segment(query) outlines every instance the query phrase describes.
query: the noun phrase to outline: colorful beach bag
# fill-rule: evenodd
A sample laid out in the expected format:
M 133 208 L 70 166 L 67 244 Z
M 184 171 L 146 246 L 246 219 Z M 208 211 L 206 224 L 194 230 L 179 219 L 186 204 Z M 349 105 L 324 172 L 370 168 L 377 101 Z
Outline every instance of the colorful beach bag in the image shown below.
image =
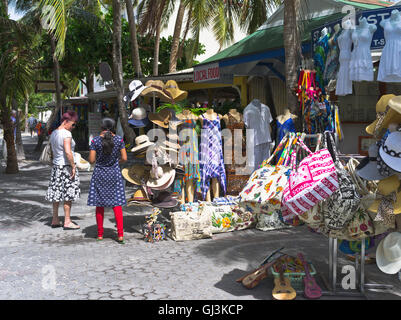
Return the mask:
M 283 218 L 287 220 L 304 213 L 315 206 L 320 202 L 330 197 L 339 187 L 338 179 L 334 162 L 328 149 L 322 149 L 313 153 L 309 149 L 300 139 L 296 144 L 304 149 L 309 155 L 300 162 L 298 169 L 296 166 L 296 151 L 291 155 L 291 164 L 292 170 L 289 179 L 288 184 L 284 190 L 284 194 L 282 200 L 282 204 L 287 210 L 283 211 Z M 286 215 L 284 216 L 284 211 Z
M 261 168 L 253 172 L 246 186 L 239 195 L 239 204 L 243 207 L 252 206 L 256 214 L 261 213 L 275 212 L 281 208 L 281 202 L 284 189 L 288 183 L 288 179 L 290 172 L 289 166 L 279 165 L 274 166 L 269 164 L 273 158 L 282 150 L 282 155 L 284 154 L 288 155 L 292 144 L 291 138 L 287 135 L 286 135 L 270 158 L 264 162 Z M 284 158 L 281 156 L 278 163 L 285 163 Z M 263 208 L 263 210 L 258 210 L 258 208 Z

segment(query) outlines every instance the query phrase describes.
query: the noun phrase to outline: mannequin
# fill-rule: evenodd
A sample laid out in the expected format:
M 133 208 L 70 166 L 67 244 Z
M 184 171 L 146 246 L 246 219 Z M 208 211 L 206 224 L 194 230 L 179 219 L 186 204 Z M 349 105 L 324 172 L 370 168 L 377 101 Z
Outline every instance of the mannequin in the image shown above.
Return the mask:
M 242 114 L 235 109 L 230 109 L 228 113 L 220 118 L 225 121 L 226 125 L 227 125 L 229 121 L 229 115 L 233 116 L 236 121 L 238 122 L 242 121 Z
M 370 46 L 374 33 L 377 29 L 376 25 L 368 23 L 367 19 L 362 16 L 359 20 L 359 24 L 356 28 L 352 33 L 352 40 L 354 44 L 354 50 L 352 51 L 350 65 L 350 80 L 357 81 L 373 81 L 374 79 L 373 64 L 370 51 Z
M 210 179 L 210 186 L 206 194 L 206 201 L 211 202 L 212 200 L 211 191 L 213 191 L 213 199 L 220 197 L 220 184 L 219 179 L 214 177 Z M 208 130 L 208 128 L 205 128 L 205 123 L 204 119 L 207 119 L 213 122 L 217 120 L 220 122 L 220 120 L 223 116 L 215 112 L 213 108 L 210 108 L 202 115 L 197 119 L 201 121 L 202 127 L 202 131 Z M 213 141 L 217 142 L 215 143 L 220 143 L 220 146 L 213 151 L 214 156 L 219 156 L 214 153 L 217 150 L 221 151 L 221 161 L 220 165 L 221 165 L 223 171 L 219 178 L 222 182 L 226 179 L 225 174 L 224 163 L 222 153 L 222 145 L 221 134 L 220 137 L 213 137 L 218 139 Z M 218 124 L 218 130 L 221 130 L 220 123 Z M 201 142 L 204 143 L 210 143 L 210 140 Z M 206 133 L 202 132 L 202 141 L 205 134 Z M 206 154 L 202 154 L 202 156 L 207 156 Z M 200 152 L 204 152 L 203 148 Z M 202 177 L 204 174 L 202 171 Z
M 380 23 L 380 25 L 384 30 L 385 39 L 386 43 L 383 49 L 380 63 L 378 77 L 378 81 L 383 82 L 401 82 L 401 64 L 400 60 L 399 53 L 401 49 L 401 45 L 399 40 L 401 37 L 401 16 L 399 10 L 392 10 L 390 18 L 382 20 Z
M 287 107 L 285 110 L 284 108 L 284 113 L 281 115 L 277 116 L 277 120 L 282 124 L 286 121 L 290 119 L 290 118 L 294 120 L 297 119 L 297 116 L 291 113 L 289 109 Z
M 193 180 L 198 180 L 199 177 L 195 175 L 195 176 L 184 181 L 183 180 L 183 185 L 181 188 L 180 203 L 183 204 L 186 202 L 186 198 L 190 203 L 194 202 L 195 192 L 195 181 Z M 190 138 L 188 143 L 196 145 L 196 151 L 193 155 L 194 159 L 180 159 L 186 161 L 190 161 L 194 160 L 197 163 L 182 164 L 188 168 L 191 166 L 192 170 L 196 171 L 196 167 L 199 175 L 199 160 L 198 156 L 197 147 L 198 143 L 196 133 Z M 185 127 L 187 128 L 196 127 L 196 120 L 199 118 L 188 109 L 184 109 L 184 110 L 181 114 L 177 114 L 176 117 L 180 120 L 186 121 L 191 123 L 191 127 Z M 183 140 L 182 143 L 187 144 Z M 184 124 L 180 125 L 184 127 Z M 189 169 L 185 170 L 189 172 Z M 180 148 L 183 150 L 184 148 Z M 188 150 L 188 148 L 185 149 Z

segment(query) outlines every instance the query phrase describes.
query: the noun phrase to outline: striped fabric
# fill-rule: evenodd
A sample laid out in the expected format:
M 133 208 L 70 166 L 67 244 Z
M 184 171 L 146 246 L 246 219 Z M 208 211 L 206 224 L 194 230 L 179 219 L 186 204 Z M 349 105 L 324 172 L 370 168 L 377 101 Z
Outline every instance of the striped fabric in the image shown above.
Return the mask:
M 336 169 L 330 153 L 327 149 L 322 149 L 318 152 L 312 153 L 301 145 L 306 150 L 310 153 L 300 164 L 297 170 L 292 170 L 287 187 L 284 189 L 284 193 L 282 201 L 283 211 L 283 218 L 287 220 L 292 218 L 296 215 L 300 215 L 312 208 L 319 202 L 329 198 L 339 187 L 338 179 Z M 292 164 L 295 169 L 294 160 Z

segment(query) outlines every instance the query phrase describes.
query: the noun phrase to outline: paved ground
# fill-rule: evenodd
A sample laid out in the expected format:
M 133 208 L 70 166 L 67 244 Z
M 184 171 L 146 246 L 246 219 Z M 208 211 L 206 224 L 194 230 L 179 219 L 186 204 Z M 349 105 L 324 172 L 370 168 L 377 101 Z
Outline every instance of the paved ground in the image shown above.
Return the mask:
M 316 266 L 320 275 L 328 277 L 328 242 L 326 238 L 309 232 L 303 227 L 271 232 L 263 232 L 255 229 L 215 235 L 213 239 L 184 242 L 176 242 L 170 239 L 160 243 L 151 244 L 143 241 L 139 225 L 144 222 L 144 212 L 138 212 L 132 206 L 124 210 L 125 245 L 120 245 L 114 241 L 116 236 L 113 213 L 106 210 L 105 221 L 105 240 L 101 243 L 96 242 L 96 223 L 93 209 L 86 206 L 90 173 L 81 172 L 82 198 L 73 206 L 72 215 L 82 228 L 76 232 L 50 228 L 51 206 L 43 199 L 47 187 L 50 169 L 35 161 L 40 156 L 32 152 L 36 140 L 24 135 L 24 140 L 28 161 L 23 162 L 20 173 L 15 175 L 3 175 L 4 167 L 0 169 L 0 257 L 0 299 L 54 299 L 58 300 L 81 299 L 153 299 L 202 300 L 206 299 L 243 300 L 271 300 L 273 281 L 271 275 L 253 290 L 247 290 L 234 281 L 259 263 L 266 254 L 284 245 L 288 253 L 295 254 L 300 251 Z M 401 299 L 401 283 L 396 275 L 385 275 L 374 265 L 366 265 L 366 275 L 369 282 L 392 284 L 396 287 L 390 292 L 368 291 L 367 299 Z M 338 260 L 340 265 L 350 264 L 341 253 Z M 323 296 L 322 299 L 344 299 L 344 297 Z M 303 299 L 300 294 L 296 299 Z

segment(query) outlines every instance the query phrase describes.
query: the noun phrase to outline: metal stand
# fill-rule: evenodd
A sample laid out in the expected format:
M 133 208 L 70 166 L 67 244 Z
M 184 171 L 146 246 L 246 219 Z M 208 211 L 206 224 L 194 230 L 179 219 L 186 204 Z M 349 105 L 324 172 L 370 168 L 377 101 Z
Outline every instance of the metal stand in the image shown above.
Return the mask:
M 329 291 L 323 291 L 323 295 L 342 296 L 347 296 L 362 297 L 366 298 L 366 289 L 383 289 L 390 290 L 394 287 L 391 285 L 365 283 L 365 259 L 366 247 L 365 240 L 361 240 L 361 254 L 356 254 L 355 259 L 355 268 L 357 272 L 357 276 L 358 284 L 356 292 L 351 290 L 345 290 L 342 288 L 340 283 L 337 283 L 337 273 L 338 251 L 338 238 L 329 238 L 329 284 L 323 276 L 322 278 L 328 290 Z M 359 267 L 359 258 L 361 258 L 361 262 Z

